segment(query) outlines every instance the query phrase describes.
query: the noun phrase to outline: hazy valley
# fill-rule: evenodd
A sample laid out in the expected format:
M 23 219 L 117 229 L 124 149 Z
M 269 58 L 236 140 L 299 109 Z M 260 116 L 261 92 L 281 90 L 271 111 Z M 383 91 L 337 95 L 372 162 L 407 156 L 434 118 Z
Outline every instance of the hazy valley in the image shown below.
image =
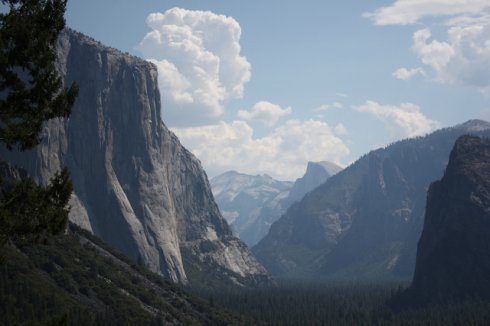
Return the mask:
M 250 79 L 251 63 L 261 56 L 240 54 L 241 27 L 233 17 L 177 7 L 147 16 L 148 33 L 136 48 L 144 57 L 125 52 L 65 26 L 66 1 L 10 1 L 2 2 L 0 17 L 0 317 L 0 325 L 484 325 L 490 323 L 490 123 L 485 120 L 485 108 L 478 114 L 471 113 L 438 121 L 427 118 L 420 107 L 406 101 L 398 106 L 379 105 L 375 101 L 347 105 L 352 95 L 336 91 L 333 102 L 301 111 L 313 117 L 298 117 L 291 107 L 260 101 L 247 110 L 232 101 L 244 96 L 244 86 Z M 409 82 L 412 78 L 425 78 L 428 85 L 450 77 L 456 90 L 452 58 L 463 55 L 454 40 L 469 37 L 465 28 L 478 23 L 477 12 L 490 10 L 490 6 L 475 6 L 474 17 L 454 17 L 443 26 L 453 26 L 451 43 L 429 42 L 430 32 L 415 32 L 413 52 L 439 75 L 431 80 L 429 69 L 398 70 L 390 77 Z M 366 112 L 384 123 L 391 137 L 383 138 L 370 119 L 353 118 Z M 392 24 L 392 20 L 375 20 L 385 12 L 381 9 L 362 13 L 362 20 L 372 19 L 377 27 Z M 430 51 L 454 47 L 444 66 Z M 275 80 L 280 85 L 307 77 L 289 72 L 296 78 Z M 277 94 L 276 83 L 269 83 L 261 92 Z M 482 104 L 468 97 L 468 106 Z M 369 149 L 358 156 L 360 144 Z M 346 128 L 345 116 L 355 121 Z M 161 56 L 148 57 L 156 48 Z M 298 89 L 298 98 L 308 98 Z M 485 95 L 485 84 L 477 90 Z M 66 19 L 74 19 L 71 10 Z

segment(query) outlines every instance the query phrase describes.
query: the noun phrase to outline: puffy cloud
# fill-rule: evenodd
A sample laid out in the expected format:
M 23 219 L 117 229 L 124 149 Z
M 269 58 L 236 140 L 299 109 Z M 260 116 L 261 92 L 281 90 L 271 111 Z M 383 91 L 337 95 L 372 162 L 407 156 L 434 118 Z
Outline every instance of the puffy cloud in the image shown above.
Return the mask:
M 376 25 L 404 25 L 415 24 L 421 19 L 428 16 L 434 16 L 472 14 L 480 14 L 485 8 L 489 8 L 490 4 L 488 0 L 396 0 L 392 5 L 380 8 L 372 12 L 363 14 L 363 16 L 372 19 Z
M 407 81 L 419 74 L 421 75 L 425 75 L 424 69 L 420 68 L 408 69 L 402 67 L 393 72 L 392 76 L 398 79 Z
M 445 42 L 440 42 L 435 40 L 428 42 L 431 36 L 431 33 L 429 29 L 423 29 L 414 33 L 413 38 L 413 49 L 418 56 L 424 64 L 431 66 L 436 72 L 441 73 L 451 60 L 451 59 L 455 54 L 454 48 L 449 44 Z
M 452 26 L 448 31 L 447 41 L 430 40 L 431 34 L 428 29 L 423 29 L 415 32 L 414 39 L 413 50 L 424 64 L 432 68 L 434 75 L 434 79 L 442 83 L 459 83 L 477 87 L 480 91 L 490 94 L 490 19 L 484 23 L 466 24 Z
M 292 109 L 289 107 L 284 109 L 277 105 L 266 101 L 262 101 L 255 104 L 250 111 L 242 110 L 238 111 L 238 118 L 249 121 L 256 120 L 260 121 L 269 127 L 274 126 L 281 117 L 288 115 L 292 113 Z
M 194 11 L 177 8 L 173 8 L 163 13 L 153 13 L 148 16 L 146 21 L 152 31 L 147 34 L 137 47 L 141 53 L 158 67 L 160 88 L 162 95 L 163 111 L 163 119 L 169 126 L 191 126 L 200 125 L 219 120 L 224 113 L 224 104 L 229 100 L 242 97 L 244 92 L 244 86 L 251 78 L 251 66 L 245 57 L 240 54 L 241 27 L 233 18 L 215 14 L 209 11 Z
M 342 140 L 336 136 L 327 123 L 316 120 L 301 121 L 297 120 L 288 120 L 288 121 L 274 129 L 269 134 L 255 139 L 253 129 L 246 121 L 235 121 L 231 123 L 223 122 L 213 125 L 189 128 L 176 128 L 172 129 L 187 148 L 191 150 L 202 162 L 207 171 L 212 175 L 232 169 L 251 174 L 266 173 L 283 180 L 293 180 L 302 174 L 308 161 L 316 161 L 327 160 L 339 163 L 349 154 L 349 150 Z
M 354 109 L 360 112 L 370 113 L 383 121 L 394 138 L 404 138 L 417 136 L 426 134 L 438 128 L 440 124 L 436 121 L 428 119 L 421 111 L 419 106 L 411 103 L 403 103 L 398 106 L 394 106 L 380 105 L 379 103 L 372 101 L 366 101 L 365 104 L 358 106 L 354 106 Z
M 423 69 L 427 77 L 442 83 L 457 83 L 475 87 L 486 94 L 490 94 L 490 2 L 486 0 L 397 0 L 390 6 L 380 8 L 373 12 L 364 14 L 365 17 L 369 17 L 378 25 L 401 24 L 399 25 L 413 24 L 428 16 L 444 16 L 449 19 L 444 22 L 448 29 L 446 40 L 433 40 L 429 27 L 421 29 L 413 33 L 413 51 L 428 69 Z M 420 72 L 402 68 L 393 73 L 396 78 L 408 79 Z

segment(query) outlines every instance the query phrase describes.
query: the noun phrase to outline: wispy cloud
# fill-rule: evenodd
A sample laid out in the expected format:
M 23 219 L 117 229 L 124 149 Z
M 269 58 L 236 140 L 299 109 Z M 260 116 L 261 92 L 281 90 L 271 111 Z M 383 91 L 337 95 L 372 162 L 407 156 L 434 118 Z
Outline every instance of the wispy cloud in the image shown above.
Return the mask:
M 412 103 L 402 103 L 398 106 L 382 105 L 374 101 L 367 101 L 364 104 L 352 107 L 357 111 L 371 114 L 384 122 L 385 126 L 394 139 L 398 139 L 423 135 L 437 129 L 440 125 L 437 121 L 428 119 L 421 111 L 420 107 Z
M 407 81 L 418 75 L 425 75 L 425 71 L 421 68 L 417 68 L 409 69 L 402 67 L 393 72 L 392 76 L 398 79 Z
M 469 14 L 479 14 L 485 9 L 490 7 L 489 0 L 398 0 L 389 6 L 382 7 L 372 12 L 364 13 L 363 16 L 372 20 L 377 25 L 406 25 L 415 24 L 424 17 L 433 16 L 441 16 Z
M 339 109 L 343 107 L 342 103 L 338 102 L 333 102 L 335 103 L 327 104 L 323 104 L 318 107 L 314 109 L 314 112 L 327 111 L 333 109 Z

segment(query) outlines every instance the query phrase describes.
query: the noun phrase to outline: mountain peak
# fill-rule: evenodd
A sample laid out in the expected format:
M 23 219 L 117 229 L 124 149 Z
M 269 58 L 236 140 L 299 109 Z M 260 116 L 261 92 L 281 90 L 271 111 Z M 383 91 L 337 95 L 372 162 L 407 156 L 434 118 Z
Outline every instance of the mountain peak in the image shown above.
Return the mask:
M 319 161 L 317 162 L 309 161 L 307 167 L 306 174 L 308 174 L 308 171 L 317 167 L 319 167 L 326 171 L 330 176 L 332 176 L 337 173 L 341 171 L 343 168 L 336 164 L 332 162 L 328 161 Z
M 456 126 L 453 128 L 462 129 L 468 132 L 475 132 L 482 131 L 490 129 L 490 123 L 484 120 L 477 119 L 473 119 L 465 122 Z

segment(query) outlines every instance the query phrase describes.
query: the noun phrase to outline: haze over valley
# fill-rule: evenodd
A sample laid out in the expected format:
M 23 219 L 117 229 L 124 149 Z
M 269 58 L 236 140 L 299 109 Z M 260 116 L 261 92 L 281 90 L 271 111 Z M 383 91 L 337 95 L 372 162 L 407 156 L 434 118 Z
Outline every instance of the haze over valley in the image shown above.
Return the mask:
M 384 0 L 375 2 L 270 0 L 265 2 L 86 0 L 4 0 L 0 8 L 0 324 L 143 325 L 483 325 L 490 323 L 490 219 L 490 3 L 486 0 Z

